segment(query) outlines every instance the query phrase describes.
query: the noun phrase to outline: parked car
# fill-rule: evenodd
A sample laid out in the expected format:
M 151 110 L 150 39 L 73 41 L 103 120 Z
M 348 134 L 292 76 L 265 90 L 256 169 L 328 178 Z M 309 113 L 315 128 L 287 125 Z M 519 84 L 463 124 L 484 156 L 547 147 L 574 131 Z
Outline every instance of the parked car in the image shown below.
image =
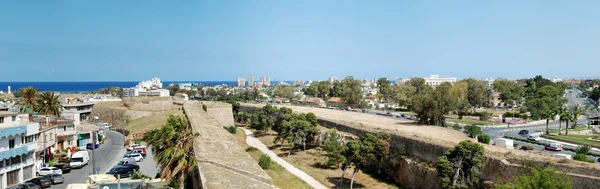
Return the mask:
M 137 147 L 141 145 L 138 144 L 132 144 L 128 146 L 127 150 L 130 151 L 134 150 L 136 146 Z
M 24 185 L 29 189 L 41 189 L 41 186 L 34 183 L 28 182 L 27 182 L 22 185 Z
M 135 169 L 133 166 L 122 166 L 118 165 L 113 168 L 108 172 L 105 174 L 109 174 L 112 175 L 116 177 L 120 175 L 120 178 L 126 178 L 131 177 L 136 170 Z
M 137 165 L 137 163 L 135 159 L 131 158 L 124 158 L 116 165 L 129 164 Z
M 528 135 L 527 140 L 540 141 L 542 140 L 541 137 L 537 136 L 529 136 Z
M 521 130 L 521 132 L 520 130 L 518 134 L 521 135 L 528 135 L 529 133 L 529 131 L 527 130 Z
M 40 177 L 36 177 L 28 181 L 29 182 L 31 182 L 41 186 L 43 188 L 50 187 L 52 183 L 48 178 L 41 176 Z
M 143 150 L 139 149 L 137 149 L 135 150 L 131 151 L 127 154 L 133 154 L 138 153 L 142 155 L 144 159 L 145 157 L 146 159 L 146 154 Z
M 551 143 L 545 146 L 545 150 L 560 151 L 562 151 L 562 147 L 563 148 L 561 144 L 555 143 Z
M 63 178 L 62 174 L 49 174 L 44 176 L 49 179 L 52 183 L 53 184 L 63 183 L 64 181 L 64 176 Z
M 59 164 L 55 164 L 55 168 L 56 167 L 61 169 L 62 173 L 69 173 L 71 170 L 72 169 L 70 165 L 68 164 L 61 163 Z
M 27 186 L 23 184 L 19 184 L 6 188 L 9 189 L 28 189 L 28 186 Z
M 123 157 L 126 158 L 130 158 L 134 159 L 138 162 L 140 162 L 144 160 L 143 156 L 141 154 L 137 153 L 133 153 L 131 154 L 127 154 Z
M 139 165 L 135 164 L 118 164 L 116 165 L 112 168 L 124 167 L 133 168 L 135 172 L 136 171 L 139 171 L 140 167 Z
M 43 176 L 51 174 L 62 174 L 62 170 L 60 168 L 54 167 L 45 167 L 41 168 L 38 172 L 38 175 Z
M 89 150 L 93 149 L 97 149 L 99 146 L 99 145 L 97 142 L 94 147 L 94 145 L 91 144 L 93 143 L 89 143 L 87 144 L 86 145 L 86 149 L 90 149 Z

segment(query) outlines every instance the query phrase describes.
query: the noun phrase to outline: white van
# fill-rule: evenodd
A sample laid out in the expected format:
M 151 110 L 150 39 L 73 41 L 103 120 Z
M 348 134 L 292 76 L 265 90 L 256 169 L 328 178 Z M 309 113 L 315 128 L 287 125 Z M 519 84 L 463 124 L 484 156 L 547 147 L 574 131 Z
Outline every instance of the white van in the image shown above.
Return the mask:
M 70 165 L 73 168 L 81 168 L 89 163 L 89 153 L 86 151 L 79 151 L 75 153 L 74 153 L 71 158 Z

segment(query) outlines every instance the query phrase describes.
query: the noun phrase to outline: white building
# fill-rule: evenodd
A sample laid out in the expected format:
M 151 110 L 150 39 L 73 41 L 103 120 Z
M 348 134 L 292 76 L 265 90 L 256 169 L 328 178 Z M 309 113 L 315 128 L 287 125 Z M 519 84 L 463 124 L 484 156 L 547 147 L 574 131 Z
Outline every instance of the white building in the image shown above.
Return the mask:
M 564 80 L 559 78 L 559 77 L 556 76 L 552 78 L 552 82 L 556 82 L 554 83 L 558 82 L 562 82 Z M 10 94 L 10 91 L 9 92 Z
M 238 77 L 237 80 L 237 87 L 244 87 L 245 85 L 245 79 L 243 78 Z
M 165 89 L 155 89 L 137 88 L 124 88 L 123 91 L 123 96 L 129 97 L 146 96 L 155 96 L 166 97 L 170 96 L 170 94 L 169 90 Z
M 156 77 L 150 80 L 144 81 L 142 81 L 136 85 L 136 88 L 148 88 L 146 89 L 153 88 L 163 88 L 163 85 L 160 79 Z
M 334 77 L 330 77 L 329 80 L 330 84 L 332 84 L 336 81 L 338 81 L 337 77 L 333 76 Z
M 431 75 L 428 77 L 423 78 L 427 84 L 432 85 L 430 86 L 435 86 L 441 84 L 445 82 L 453 83 L 457 82 L 457 78 L 453 77 L 442 77 L 438 75 Z
M 18 115 L 19 113 L 3 111 L 0 114 L 0 188 L 5 188 L 23 182 L 32 178 L 36 175 L 35 156 L 35 151 L 37 147 L 37 142 L 39 130 L 39 123 L 28 123 L 28 114 Z

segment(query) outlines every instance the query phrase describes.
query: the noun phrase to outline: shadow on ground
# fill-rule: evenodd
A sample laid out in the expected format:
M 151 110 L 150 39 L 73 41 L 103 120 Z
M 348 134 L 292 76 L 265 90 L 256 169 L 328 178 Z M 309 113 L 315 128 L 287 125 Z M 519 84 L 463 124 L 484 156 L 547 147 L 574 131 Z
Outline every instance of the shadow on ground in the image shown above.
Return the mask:
M 335 185 L 336 186 L 332 188 L 350 188 L 350 178 L 344 178 L 343 183 L 343 187 L 339 187 L 341 177 L 329 177 L 328 176 L 327 181 Z M 365 186 L 361 184 L 356 182 L 356 179 L 353 185 L 353 188 L 366 188 Z M 349 175 L 348 177 L 350 177 Z

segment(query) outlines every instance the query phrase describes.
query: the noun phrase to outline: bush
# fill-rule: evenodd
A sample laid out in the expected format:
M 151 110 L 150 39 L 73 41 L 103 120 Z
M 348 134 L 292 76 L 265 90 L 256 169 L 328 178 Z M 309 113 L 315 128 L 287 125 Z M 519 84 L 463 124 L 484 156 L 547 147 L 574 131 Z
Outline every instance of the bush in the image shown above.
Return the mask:
M 480 134 L 477 138 L 478 142 L 486 144 L 489 144 L 490 142 L 490 136 L 485 134 L 481 135 Z
M 261 168 L 266 169 L 270 169 L 272 165 L 271 158 L 268 156 L 264 154 L 260 156 L 259 161 L 258 163 Z
M 249 147 L 244 151 L 249 152 L 259 151 L 258 150 L 258 149 L 254 147 Z
M 516 142 L 514 144 L 513 142 L 513 147 L 516 149 L 517 148 L 519 144 Z
M 453 129 L 458 131 L 462 128 L 459 124 L 455 123 L 452 127 Z
M 582 145 L 580 146 L 576 149 L 575 150 L 576 154 L 581 154 L 586 155 L 590 152 L 591 148 L 591 146 L 589 145 Z
M 469 137 L 474 138 L 479 135 L 482 134 L 482 131 L 480 127 L 479 126 L 471 125 L 469 126 L 465 126 L 465 131 L 468 135 Z
M 533 146 L 532 146 L 528 144 L 523 144 L 525 145 L 522 145 L 521 149 L 524 150 L 533 150 L 534 149 Z
M 588 162 L 588 159 L 586 155 L 581 153 L 578 153 L 571 158 L 574 160 L 585 162 Z
M 237 127 L 233 126 L 228 126 L 230 127 L 222 127 L 232 134 L 236 134 L 237 132 Z

